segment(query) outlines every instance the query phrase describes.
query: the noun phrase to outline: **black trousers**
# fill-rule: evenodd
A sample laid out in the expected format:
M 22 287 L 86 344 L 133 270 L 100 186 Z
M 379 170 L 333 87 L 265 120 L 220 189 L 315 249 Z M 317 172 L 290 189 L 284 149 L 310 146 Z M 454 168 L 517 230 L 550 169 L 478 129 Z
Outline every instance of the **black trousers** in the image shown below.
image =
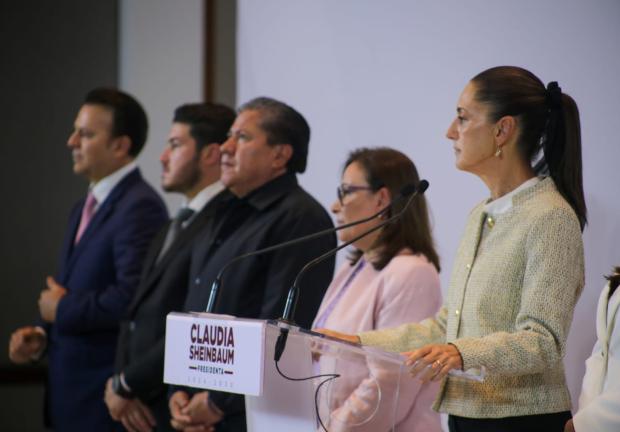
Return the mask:
M 546 414 L 488 419 L 478 419 L 461 417 L 450 415 L 448 419 L 449 431 L 452 432 L 563 432 L 565 423 L 572 418 L 570 411 L 565 412 Z

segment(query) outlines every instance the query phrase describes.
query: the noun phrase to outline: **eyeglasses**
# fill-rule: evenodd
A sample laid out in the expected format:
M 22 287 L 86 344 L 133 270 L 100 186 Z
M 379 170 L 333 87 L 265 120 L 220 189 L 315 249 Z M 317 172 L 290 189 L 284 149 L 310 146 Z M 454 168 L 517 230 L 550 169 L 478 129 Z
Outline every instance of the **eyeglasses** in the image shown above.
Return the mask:
M 344 205 L 344 197 L 352 193 L 363 190 L 369 190 L 371 191 L 375 189 L 370 186 L 353 185 L 343 184 L 337 187 L 337 196 L 341 205 Z

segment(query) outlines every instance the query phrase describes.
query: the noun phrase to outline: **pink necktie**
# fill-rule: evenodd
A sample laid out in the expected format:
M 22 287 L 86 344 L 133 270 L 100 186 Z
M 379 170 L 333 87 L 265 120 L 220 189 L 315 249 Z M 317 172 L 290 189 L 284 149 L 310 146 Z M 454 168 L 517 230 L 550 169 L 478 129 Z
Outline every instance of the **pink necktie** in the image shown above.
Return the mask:
M 91 220 L 92 219 L 97 202 L 92 192 L 89 192 L 86 199 L 83 209 L 78 230 L 76 235 L 74 244 L 77 244 L 87 227 Z

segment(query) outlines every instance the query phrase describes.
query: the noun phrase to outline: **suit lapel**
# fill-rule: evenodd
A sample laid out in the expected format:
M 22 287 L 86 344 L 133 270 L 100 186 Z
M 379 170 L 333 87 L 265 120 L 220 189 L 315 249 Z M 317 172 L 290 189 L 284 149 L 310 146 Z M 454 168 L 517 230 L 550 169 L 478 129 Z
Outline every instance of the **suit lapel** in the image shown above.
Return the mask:
M 157 263 L 157 258 L 162 247 L 165 242 L 166 237 L 171 224 L 172 220 L 169 220 L 163 228 L 162 228 L 153 241 L 149 249 L 148 254 L 145 259 L 142 270 L 141 280 L 146 279 L 152 272 Z
M 178 253 L 180 249 L 193 240 L 196 236 L 214 217 L 222 194 L 219 194 L 208 202 L 202 210 L 195 216 L 190 225 L 184 228 L 160 260 L 156 262 L 157 257 L 164 243 L 169 226 L 165 229 L 159 239 L 157 248 L 152 248 L 149 260 L 144 263 L 148 266 L 142 276 L 141 290 L 136 294 L 129 310 L 133 313 L 133 310 L 141 301 L 155 286 L 163 271 L 168 268 L 170 263 Z
M 77 231 L 82 211 L 85 201 L 84 197 L 75 205 L 70 215 L 61 251 L 61 255 L 60 267 L 57 276 L 57 280 L 63 285 L 66 281 L 66 277 L 68 273 L 69 265 L 75 244 L 74 243 L 75 236 Z
M 191 224 L 183 229 L 178 234 L 176 238 L 162 257 L 155 265 L 151 275 L 158 275 L 162 270 L 166 268 L 169 263 L 177 254 L 180 249 L 185 246 L 187 242 L 191 241 L 196 233 L 204 224 L 206 220 L 205 215 L 208 215 L 209 211 L 205 213 L 205 208 L 191 221 Z M 163 243 L 158 249 L 160 250 Z
M 619 288 L 618 287 L 609 300 L 608 304 L 607 313 L 607 319 L 606 323 L 608 323 L 607 328 L 607 339 L 609 340 L 613 331 L 615 326 L 615 322 L 617 318 L 617 313 L 620 306 L 620 294 L 617 292 Z M 609 290 L 609 283 L 607 287 L 606 293 L 608 296 Z
M 597 338 L 606 346 L 608 341 L 607 322 L 608 299 L 609 289 L 609 284 L 607 284 L 604 289 L 599 298 L 597 307 L 596 322 L 596 328 Z
M 100 230 L 100 226 L 105 223 L 112 213 L 117 202 L 136 182 L 140 181 L 141 177 L 139 170 L 136 169 L 123 178 L 114 188 L 95 213 L 91 221 L 82 235 L 79 241 L 71 250 L 67 267 L 66 274 L 69 274 L 76 261 L 82 252 L 97 234 Z M 73 231 L 72 243 L 77 227 L 77 225 Z M 82 204 L 78 215 L 81 215 Z M 79 224 L 79 216 L 77 222 Z
M 145 259 L 141 273 L 139 285 L 128 308 L 128 314 L 130 315 L 141 299 L 149 290 L 153 281 L 156 262 L 157 258 L 165 240 L 167 232 L 171 222 L 170 220 L 154 239 Z

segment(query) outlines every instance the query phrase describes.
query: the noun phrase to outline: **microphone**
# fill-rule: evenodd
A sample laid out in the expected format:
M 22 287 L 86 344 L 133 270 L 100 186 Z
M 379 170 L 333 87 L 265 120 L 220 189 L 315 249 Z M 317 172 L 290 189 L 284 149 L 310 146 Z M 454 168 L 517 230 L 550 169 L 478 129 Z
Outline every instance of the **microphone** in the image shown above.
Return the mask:
M 299 289 L 298 287 L 302 277 L 310 268 L 335 254 L 340 250 L 361 239 L 371 233 L 400 218 L 408 208 L 416 195 L 424 193 L 429 185 L 428 181 L 422 179 L 418 185 L 417 190 L 414 189 L 410 195 L 404 207 L 397 213 L 378 225 L 366 231 L 349 241 L 344 243 L 307 263 L 299 272 L 288 294 L 283 315 L 281 320 L 291 323 L 294 323 L 293 317 L 295 312 Z M 393 206 L 394 202 L 388 206 Z M 407 189 L 410 185 L 405 186 Z
M 221 268 L 212 284 L 208 301 L 205 311 L 211 313 L 214 309 L 218 294 L 223 282 L 223 275 L 233 264 L 246 258 L 264 254 L 318 238 L 338 231 L 370 221 L 385 214 L 396 204 L 413 196 L 417 193 L 422 193 L 428 186 L 427 180 L 421 180 L 417 187 L 412 184 L 405 185 L 401 190 L 398 196 L 383 208 L 371 216 L 332 228 L 330 228 L 271 246 L 240 255 L 230 260 Z M 407 201 L 406 207 L 409 201 Z
M 403 208 L 397 213 L 376 226 L 362 233 L 354 238 L 323 254 L 307 263 L 300 271 L 295 279 L 293 284 L 288 293 L 283 315 L 279 320 L 291 325 L 295 325 L 294 318 L 299 292 L 299 284 L 302 278 L 309 269 L 335 254 L 340 250 L 350 245 L 371 233 L 380 229 L 392 222 L 400 218 L 408 208 L 415 197 L 419 194 L 423 194 L 429 186 L 428 180 L 421 180 L 418 185 L 417 189 L 411 193 Z M 274 360 L 278 362 L 284 350 L 288 333 L 288 328 L 281 328 L 280 333 L 275 346 Z M 393 201 L 389 206 L 393 205 Z

